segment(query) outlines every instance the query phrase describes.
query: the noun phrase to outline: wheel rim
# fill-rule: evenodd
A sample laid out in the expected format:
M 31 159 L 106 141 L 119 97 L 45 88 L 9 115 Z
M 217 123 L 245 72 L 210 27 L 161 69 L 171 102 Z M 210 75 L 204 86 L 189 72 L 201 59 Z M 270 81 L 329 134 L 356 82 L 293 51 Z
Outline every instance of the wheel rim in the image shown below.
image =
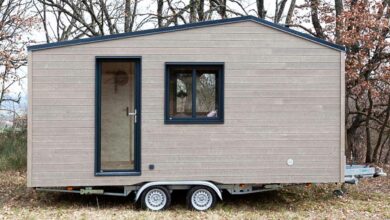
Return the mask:
M 212 194 L 207 190 L 205 189 L 198 189 L 192 194 L 191 199 L 192 204 L 194 208 L 201 211 L 209 209 L 211 207 L 213 200 Z
M 152 189 L 148 191 L 145 197 L 145 203 L 148 209 L 155 211 L 156 211 L 160 210 L 164 208 L 167 202 L 167 197 L 164 191 L 160 189 Z

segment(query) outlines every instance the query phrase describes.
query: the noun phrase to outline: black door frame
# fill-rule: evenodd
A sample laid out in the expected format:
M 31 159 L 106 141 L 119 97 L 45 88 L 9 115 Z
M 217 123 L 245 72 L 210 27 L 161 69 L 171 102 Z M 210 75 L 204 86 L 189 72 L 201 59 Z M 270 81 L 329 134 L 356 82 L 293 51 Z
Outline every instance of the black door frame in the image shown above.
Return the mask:
M 142 72 L 141 64 L 142 58 L 139 56 L 96 56 L 95 59 L 95 176 L 137 176 L 141 175 L 141 108 L 141 70 Z M 128 170 L 101 170 L 101 63 L 106 61 L 113 62 L 118 62 L 129 61 L 135 63 L 135 86 L 134 90 L 135 94 L 135 109 L 137 109 L 136 122 L 134 126 L 134 169 Z

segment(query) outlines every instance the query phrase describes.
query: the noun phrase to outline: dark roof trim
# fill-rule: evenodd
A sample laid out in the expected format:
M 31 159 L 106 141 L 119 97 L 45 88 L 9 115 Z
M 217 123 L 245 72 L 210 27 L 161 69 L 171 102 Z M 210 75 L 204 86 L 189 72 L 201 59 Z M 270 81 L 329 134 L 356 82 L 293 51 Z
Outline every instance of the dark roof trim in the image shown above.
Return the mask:
M 269 21 L 252 16 L 245 16 L 241 17 L 238 17 L 226 19 L 215 20 L 200 22 L 168 27 L 130 32 L 118 34 L 101 36 L 95 37 L 72 40 L 38 45 L 28 46 L 28 51 L 34 51 L 52 48 L 62 47 L 66 46 L 83 44 L 104 41 L 120 39 L 139 36 L 149 35 L 161 33 L 172 32 L 182 30 L 212 26 L 223 24 L 234 23 L 244 21 L 253 21 L 260 24 L 288 33 L 325 46 L 334 49 L 341 51 L 345 51 L 345 47 L 340 45 L 335 44 L 312 36 L 289 28 L 278 24 L 273 23 Z

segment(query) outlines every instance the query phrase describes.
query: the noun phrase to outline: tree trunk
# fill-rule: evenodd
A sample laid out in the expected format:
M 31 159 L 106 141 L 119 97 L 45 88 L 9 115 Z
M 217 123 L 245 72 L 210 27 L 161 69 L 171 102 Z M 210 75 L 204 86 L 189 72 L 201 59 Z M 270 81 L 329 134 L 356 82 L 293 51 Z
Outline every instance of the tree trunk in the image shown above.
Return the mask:
M 189 22 L 192 23 L 196 22 L 196 0 L 190 0 L 189 5 L 190 3 L 190 13 Z
M 134 24 L 135 22 L 135 18 L 137 14 L 138 0 L 135 0 L 134 2 L 133 9 L 131 11 L 131 17 L 129 30 L 130 32 L 133 31 Z
M 369 106 L 366 121 L 365 125 L 366 137 L 366 163 L 371 163 L 373 162 L 372 157 L 372 153 L 371 138 L 370 129 L 369 124 L 370 126 L 370 120 L 372 113 L 373 101 L 371 95 L 371 91 L 372 90 L 368 89 L 368 96 Z
M 199 21 L 203 21 L 205 20 L 204 9 L 204 0 L 198 0 L 197 3 L 198 21 L 199 19 Z
M 158 26 L 159 28 L 163 27 L 163 16 L 162 16 L 164 4 L 164 0 L 158 0 L 157 3 L 157 16 Z
M 130 10 L 131 0 L 125 0 L 125 10 L 124 17 L 125 15 L 124 27 L 124 31 L 126 32 L 130 32 L 130 20 L 131 12 Z
M 321 26 L 319 18 L 318 13 L 319 0 L 312 0 L 310 1 L 311 13 L 311 17 L 312 23 L 316 33 L 316 36 L 322 39 L 325 39 L 325 34 L 324 36 L 323 30 Z
M 291 22 L 293 14 L 295 8 L 296 0 L 291 0 L 291 2 L 287 15 L 286 20 L 285 24 L 286 22 L 286 26 L 287 25 L 291 24 Z
M 226 0 L 210 0 L 211 9 L 212 8 L 214 8 L 221 17 L 222 19 L 225 18 L 226 18 Z
M 386 137 L 381 146 L 381 148 L 379 156 L 379 163 L 381 158 L 382 158 L 384 151 L 385 148 L 384 147 L 388 141 L 390 137 L 390 133 L 388 133 Z M 386 159 L 385 157 L 384 159 Z
M 276 12 L 274 21 L 275 23 L 279 23 L 281 18 L 283 14 L 284 9 L 287 2 L 287 0 L 282 0 L 279 6 L 277 4 L 276 8 L 277 14 Z
M 107 25 L 109 29 L 111 35 L 113 34 L 117 34 L 118 32 L 118 31 L 115 26 L 112 22 L 112 18 L 108 10 L 109 10 L 108 5 L 107 7 L 106 1 L 102 0 L 100 0 L 100 5 L 102 12 L 102 25 L 104 25 L 104 16 L 105 18 L 106 23 L 107 21 Z
M 264 0 L 256 0 L 257 6 L 257 13 L 259 18 L 265 18 L 266 13 L 264 9 Z
M 356 158 L 357 157 L 357 153 L 355 147 L 355 139 L 356 135 L 355 135 L 358 129 L 363 121 L 362 116 L 359 114 L 354 118 L 352 123 L 350 127 L 348 128 L 346 133 L 347 135 L 347 139 L 346 143 L 347 145 L 346 154 L 347 158 L 351 158 L 352 163 Z
M 223 19 L 227 17 L 226 13 L 227 1 L 228 0 L 220 0 L 221 4 L 220 2 L 220 13 L 222 19 L 223 17 Z
M 37 5 L 35 1 L 33 1 L 34 6 L 37 10 L 37 13 L 41 19 L 42 24 L 44 32 L 45 32 L 46 43 L 50 43 L 50 40 L 49 31 L 47 27 L 48 20 L 47 19 L 47 11 L 46 4 L 40 4 L 42 5 L 42 9 L 40 9 Z M 2 3 L 2 1 L 1 0 L 0 1 L 0 7 Z
M 380 162 L 380 155 L 382 143 L 382 141 L 385 129 L 386 129 L 386 126 L 388 123 L 390 115 L 390 96 L 389 94 L 388 101 L 388 107 L 387 105 L 385 120 L 384 120 L 382 125 L 380 129 L 380 131 L 378 135 L 378 139 L 375 147 L 374 150 L 373 156 L 374 162 Z
M 339 20 L 341 13 L 342 15 L 343 9 L 343 4 L 342 0 L 335 0 L 335 4 L 336 18 L 336 29 L 335 31 L 336 43 L 340 43 L 340 31 L 342 27 L 341 28 L 342 23 Z
M 390 164 L 390 146 L 387 148 L 389 148 L 387 154 L 385 158 L 385 162 L 386 164 Z

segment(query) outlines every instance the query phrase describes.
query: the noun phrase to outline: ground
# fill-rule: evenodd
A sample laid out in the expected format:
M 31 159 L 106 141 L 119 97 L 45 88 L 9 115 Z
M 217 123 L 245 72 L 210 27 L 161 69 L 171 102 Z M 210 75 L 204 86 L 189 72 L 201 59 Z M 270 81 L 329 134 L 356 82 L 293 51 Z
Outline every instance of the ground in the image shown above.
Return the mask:
M 283 189 L 279 191 L 240 196 L 230 196 L 224 193 L 224 201 L 219 203 L 213 210 L 206 212 L 200 212 L 188 211 L 185 206 L 185 193 L 176 192 L 173 196 L 173 204 L 169 210 L 162 212 L 155 212 L 141 211 L 132 203 L 130 198 L 83 196 L 71 194 L 37 192 L 26 188 L 26 172 L 5 171 L 0 173 L 0 219 L 233 219 L 356 219 L 390 219 L 390 176 L 364 180 L 357 185 L 347 186 L 348 193 L 342 197 L 334 196 L 332 192 L 340 186 L 333 184 L 320 184 L 308 186 L 296 186 Z

